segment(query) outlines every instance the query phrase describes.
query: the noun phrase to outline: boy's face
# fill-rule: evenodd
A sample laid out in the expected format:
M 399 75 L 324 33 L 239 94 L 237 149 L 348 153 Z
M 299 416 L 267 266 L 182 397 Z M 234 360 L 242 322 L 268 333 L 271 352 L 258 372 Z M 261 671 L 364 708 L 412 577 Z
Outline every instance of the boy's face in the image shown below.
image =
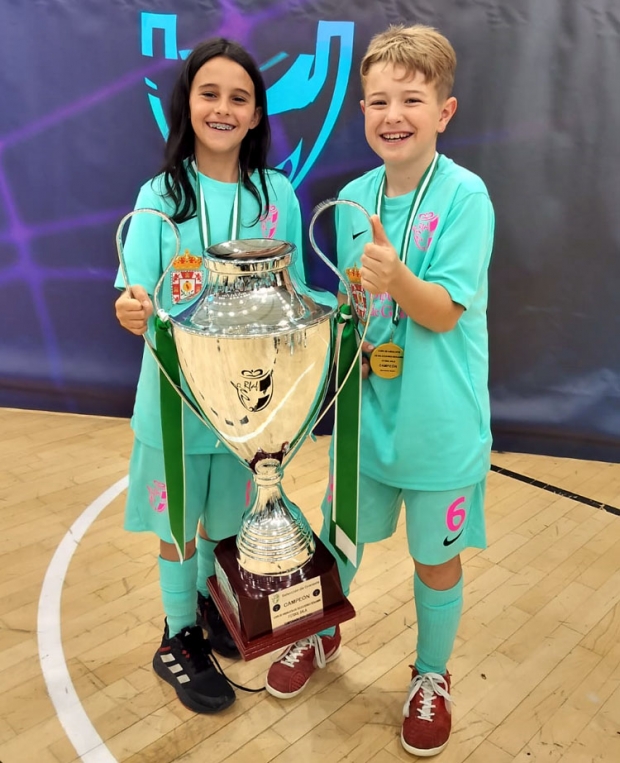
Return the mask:
M 409 73 L 402 67 L 395 67 L 391 64 L 378 63 L 371 66 L 365 79 L 364 98 L 360 103 L 365 119 L 365 133 L 368 144 L 388 166 L 430 161 L 436 149 L 437 134 L 443 132 L 454 113 L 457 105 L 456 98 L 440 99 L 434 83 L 427 82 L 421 72 Z

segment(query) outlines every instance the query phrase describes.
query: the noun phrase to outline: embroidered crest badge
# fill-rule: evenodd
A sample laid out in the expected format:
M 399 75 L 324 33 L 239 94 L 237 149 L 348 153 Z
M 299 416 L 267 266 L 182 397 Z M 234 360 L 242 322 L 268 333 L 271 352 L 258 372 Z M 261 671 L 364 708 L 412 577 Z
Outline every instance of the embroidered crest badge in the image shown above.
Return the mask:
M 202 258 L 192 254 L 186 249 L 184 253 L 176 257 L 173 263 L 171 279 L 171 286 L 172 300 L 173 304 L 177 304 L 191 300 L 199 294 L 203 286 Z

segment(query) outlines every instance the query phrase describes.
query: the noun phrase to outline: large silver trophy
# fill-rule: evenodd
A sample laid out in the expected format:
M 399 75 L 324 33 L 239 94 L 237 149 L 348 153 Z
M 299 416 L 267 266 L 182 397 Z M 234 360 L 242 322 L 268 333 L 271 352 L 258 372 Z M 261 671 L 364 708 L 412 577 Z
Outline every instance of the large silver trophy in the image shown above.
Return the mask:
M 202 257 L 207 279 L 200 297 L 186 310 L 172 316 L 162 309 L 160 296 L 169 267 L 158 282 L 153 299 L 158 320 L 170 328 L 189 395 L 162 369 L 179 394 L 205 424 L 213 429 L 225 446 L 251 470 L 256 487 L 255 502 L 245 513 L 238 536 L 221 541 L 216 548 L 216 576 L 208 581 L 211 594 L 244 658 L 251 659 L 354 616 L 355 612 L 343 594 L 335 560 L 312 531 L 301 511 L 283 493 L 281 485 L 283 470 L 311 430 L 325 398 L 334 359 L 337 331 L 337 301 L 331 293 L 314 291 L 297 281 L 290 268 L 297 251 L 291 243 L 269 239 L 234 240 L 209 247 Z M 116 234 L 121 267 L 128 285 L 120 238 L 127 219 L 141 211 L 158 215 L 173 227 L 180 250 L 178 231 L 170 219 L 156 210 L 137 210 L 124 217 Z M 311 224 L 311 239 L 318 253 L 331 269 L 337 272 L 316 246 L 312 231 L 317 215 L 332 202 L 317 210 Z

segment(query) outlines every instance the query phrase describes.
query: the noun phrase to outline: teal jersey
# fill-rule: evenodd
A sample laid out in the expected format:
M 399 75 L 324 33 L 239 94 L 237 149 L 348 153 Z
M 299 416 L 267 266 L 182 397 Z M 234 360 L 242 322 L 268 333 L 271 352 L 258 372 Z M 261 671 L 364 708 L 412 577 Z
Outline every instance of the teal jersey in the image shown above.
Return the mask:
M 297 255 L 293 265 L 294 276 L 305 282 L 303 258 L 301 212 L 293 188 L 285 175 L 269 170 L 266 174 L 270 206 L 266 217 L 258 220 L 259 206 L 253 195 L 244 186 L 241 191 L 239 238 L 275 238 L 293 243 L 297 248 Z M 171 227 L 157 215 L 141 214 L 131 218 L 124 249 L 130 284 L 143 286 L 152 297 L 157 282 L 175 254 L 176 240 Z M 163 309 L 173 315 L 186 309 L 195 302 L 208 277 L 201 258 L 202 252 L 198 218 L 194 217 L 178 226 L 181 241 L 179 265 L 167 275 L 160 293 L 160 299 Z M 145 346 L 131 424 L 137 438 L 150 447 L 162 448 L 158 367 Z M 231 219 L 237 183 L 221 183 L 199 173 L 208 211 L 211 245 L 229 240 Z M 183 406 L 184 443 L 186 454 L 202 454 L 226 452 L 213 432 L 199 420 L 187 406 Z M 163 177 L 159 176 L 141 187 L 135 209 L 151 208 L 172 216 L 173 204 L 165 195 Z M 120 269 L 114 285 L 121 290 L 125 284 Z M 255 171 L 251 180 L 262 195 L 259 175 Z M 149 335 L 153 337 L 152 320 Z
M 385 484 L 410 490 L 439 491 L 472 485 L 482 480 L 489 469 L 491 441 L 488 386 L 487 277 L 494 232 L 494 210 L 482 179 L 440 155 L 436 171 L 414 219 L 406 264 L 418 278 L 444 286 L 453 301 L 466 308 L 453 331 L 438 334 L 416 323 L 401 312 L 397 326 L 392 323 L 393 301 L 388 293 L 373 297 L 367 339 L 375 347 L 391 340 L 404 349 L 402 376 L 387 380 L 372 374 L 363 382 L 360 468 L 362 473 Z M 372 239 L 366 217 L 350 206 L 337 207 L 337 264 L 356 292 L 357 314 L 365 315 L 358 270 L 364 245 Z M 414 193 L 382 200 L 380 216 L 389 239 L 399 253 Z M 372 215 L 377 211 L 377 197 L 384 170 L 382 166 L 347 184 L 338 197 L 358 202 Z

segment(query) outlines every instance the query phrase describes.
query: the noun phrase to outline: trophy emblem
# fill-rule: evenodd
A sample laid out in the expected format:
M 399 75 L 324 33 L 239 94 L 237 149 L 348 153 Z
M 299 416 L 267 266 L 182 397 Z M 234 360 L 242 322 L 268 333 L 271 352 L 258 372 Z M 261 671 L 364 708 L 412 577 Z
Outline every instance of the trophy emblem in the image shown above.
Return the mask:
M 244 659 L 252 659 L 356 616 L 353 608 L 342 592 L 336 561 L 310 527 L 301 510 L 288 499 L 281 486 L 283 471 L 314 425 L 325 396 L 335 358 L 338 308 L 336 298 L 330 292 L 318 292 L 297 281 L 290 267 L 297 253 L 293 244 L 271 239 L 248 239 L 230 241 L 209 247 L 202 257 L 207 272 L 202 292 L 190 306 L 171 316 L 161 309 L 160 297 L 166 275 L 178 260 L 175 256 L 155 287 L 153 298 L 156 315 L 173 339 L 180 369 L 191 392 L 190 398 L 174 380 L 144 335 L 165 376 L 202 422 L 214 430 L 223 444 L 252 472 L 257 496 L 244 515 L 238 535 L 219 542 L 215 550 L 216 575 L 208 580 L 209 591 Z M 121 268 L 127 280 L 122 253 L 121 231 L 131 215 L 143 212 L 157 214 L 172 226 L 179 244 L 178 232 L 173 222 L 158 210 L 136 210 L 122 219 L 116 236 Z
M 230 382 L 236 387 L 240 401 L 247 410 L 253 412 L 262 410 L 268 406 L 272 396 L 272 371 L 263 372 L 263 368 L 255 370 L 241 370 L 242 382 Z

